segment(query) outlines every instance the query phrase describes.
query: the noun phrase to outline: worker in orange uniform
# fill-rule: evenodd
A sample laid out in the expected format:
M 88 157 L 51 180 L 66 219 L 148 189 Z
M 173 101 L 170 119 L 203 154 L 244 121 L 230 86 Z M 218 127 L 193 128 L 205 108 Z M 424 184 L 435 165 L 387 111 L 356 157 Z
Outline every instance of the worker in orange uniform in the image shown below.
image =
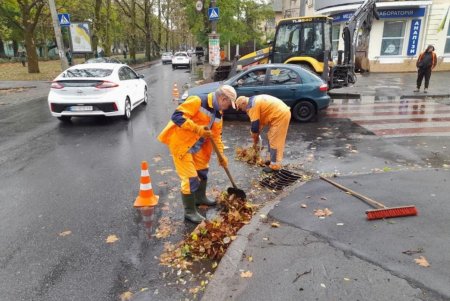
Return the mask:
M 179 105 L 173 114 L 168 124 L 158 136 L 158 140 L 168 145 L 177 172 L 181 180 L 181 195 L 185 211 L 184 218 L 194 223 L 199 223 L 205 219 L 197 210 L 196 205 L 206 205 L 211 206 L 217 203 L 211 200 L 206 197 L 207 177 L 209 167 L 209 163 L 213 148 L 210 139 L 213 139 L 224 159 L 218 163 L 222 166 L 227 167 L 228 162 L 227 158 L 223 155 L 222 130 L 223 120 L 222 111 L 227 109 L 231 106 L 235 107 L 236 92 L 233 87 L 226 85 L 222 85 L 214 92 L 203 97 L 195 96 L 188 97 L 185 102 Z
M 272 96 L 263 94 L 255 96 L 249 98 L 245 96 L 240 96 L 236 101 L 237 110 L 241 110 L 247 113 L 250 118 L 251 124 L 251 133 L 255 146 L 259 141 L 260 133 L 265 125 L 269 126 L 268 135 L 270 159 L 270 164 L 263 169 L 263 171 L 269 173 L 280 170 L 282 161 L 286 138 L 291 117 L 290 108 L 281 100 Z

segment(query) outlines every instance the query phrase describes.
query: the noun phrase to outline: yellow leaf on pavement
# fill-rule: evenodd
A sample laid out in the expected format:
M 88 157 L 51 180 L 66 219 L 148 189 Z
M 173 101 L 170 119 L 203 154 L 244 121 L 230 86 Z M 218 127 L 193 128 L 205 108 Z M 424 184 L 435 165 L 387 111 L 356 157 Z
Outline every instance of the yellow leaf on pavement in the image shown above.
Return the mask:
M 72 232 L 69 230 L 59 233 L 60 234 L 58 235 L 63 237 L 71 234 Z
M 277 222 L 273 222 L 271 225 L 271 227 L 278 228 L 280 227 L 280 224 Z
M 424 256 L 420 256 L 418 259 L 414 259 L 415 262 L 419 265 L 423 267 L 429 267 L 430 265 L 426 258 Z
M 109 235 L 106 240 L 106 243 L 113 243 L 119 240 L 119 238 L 115 235 Z
M 240 276 L 243 278 L 251 278 L 253 274 L 251 271 L 247 271 L 245 272 L 241 272 Z
M 154 157 L 153 160 L 155 163 L 156 163 L 162 160 L 162 157 L 159 155 L 158 155 Z
M 133 293 L 132 293 L 128 291 L 123 293 L 120 296 L 120 300 L 123 301 L 127 301 L 131 300 L 131 299 L 133 295 Z
M 307 208 L 307 205 L 305 204 L 301 204 L 301 208 Z
M 318 209 L 314 210 L 314 215 L 320 217 L 325 217 L 329 216 L 333 214 L 333 212 L 327 208 L 323 209 Z

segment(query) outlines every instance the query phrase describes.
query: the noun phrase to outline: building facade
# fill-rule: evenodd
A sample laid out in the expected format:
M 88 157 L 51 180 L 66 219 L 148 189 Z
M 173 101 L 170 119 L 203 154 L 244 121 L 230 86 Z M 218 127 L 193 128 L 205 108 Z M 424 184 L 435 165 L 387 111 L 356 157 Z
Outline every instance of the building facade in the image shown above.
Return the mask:
M 450 0 L 411 0 L 407 1 L 377 1 L 377 6 L 380 18 L 374 22 L 369 36 L 360 36 L 356 54 L 356 64 L 363 62 L 366 69 L 372 72 L 403 72 L 416 71 L 416 61 L 418 56 L 429 45 L 433 45 L 438 58 L 437 70 L 450 70 Z M 282 16 L 301 16 L 300 11 L 305 10 L 304 15 L 326 15 L 334 18 L 332 31 L 333 43 L 333 54 L 336 59 L 337 50 L 343 50 L 342 32 L 346 22 L 350 19 L 354 12 L 364 1 L 360 0 L 292 0 L 282 1 L 284 11 L 276 14 Z M 299 6 L 297 10 L 289 4 L 296 2 Z

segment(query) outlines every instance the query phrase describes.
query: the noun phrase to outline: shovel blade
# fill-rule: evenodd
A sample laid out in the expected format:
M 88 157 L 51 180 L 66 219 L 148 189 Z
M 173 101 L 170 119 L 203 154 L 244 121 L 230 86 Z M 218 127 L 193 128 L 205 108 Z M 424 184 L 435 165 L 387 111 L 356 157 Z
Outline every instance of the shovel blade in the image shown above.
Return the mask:
M 241 199 L 246 199 L 246 195 L 244 191 L 240 189 L 231 187 L 228 187 L 227 191 L 228 195 L 232 195 L 233 194 L 237 197 Z

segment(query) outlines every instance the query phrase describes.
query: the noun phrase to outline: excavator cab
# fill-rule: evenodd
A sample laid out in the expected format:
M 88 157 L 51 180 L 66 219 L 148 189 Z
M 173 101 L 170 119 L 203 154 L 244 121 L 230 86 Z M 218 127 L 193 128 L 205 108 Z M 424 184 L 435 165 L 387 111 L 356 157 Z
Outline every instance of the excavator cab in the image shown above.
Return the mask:
M 285 19 L 281 20 L 278 24 L 270 60 L 273 63 L 285 63 L 298 64 L 305 68 L 317 73 L 322 73 L 323 69 L 324 53 L 325 49 L 331 51 L 332 39 L 331 33 L 332 29 L 332 18 L 324 16 L 316 17 L 302 17 Z

